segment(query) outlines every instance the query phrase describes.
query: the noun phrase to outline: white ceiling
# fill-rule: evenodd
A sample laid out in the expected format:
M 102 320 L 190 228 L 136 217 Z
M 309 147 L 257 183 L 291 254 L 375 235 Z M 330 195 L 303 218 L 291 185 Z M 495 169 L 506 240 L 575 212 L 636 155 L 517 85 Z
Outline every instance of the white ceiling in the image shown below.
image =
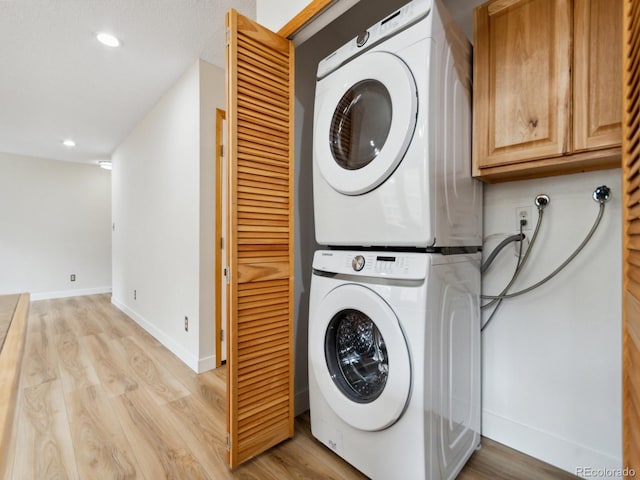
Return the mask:
M 224 68 L 224 15 L 230 7 L 251 18 L 255 18 L 255 0 L 0 0 L 0 152 L 87 163 L 110 157 L 112 152 L 183 72 L 199 58 Z M 97 43 L 94 36 L 97 31 L 107 31 L 119 37 L 123 45 L 115 50 Z M 64 138 L 73 138 L 78 144 L 73 150 L 60 145 Z

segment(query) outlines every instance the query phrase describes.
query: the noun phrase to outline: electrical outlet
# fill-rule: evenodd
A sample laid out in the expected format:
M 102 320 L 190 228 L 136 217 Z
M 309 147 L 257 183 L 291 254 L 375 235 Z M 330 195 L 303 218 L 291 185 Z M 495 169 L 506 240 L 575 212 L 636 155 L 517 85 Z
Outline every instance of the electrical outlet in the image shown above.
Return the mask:
M 137 298 L 137 290 L 134 289 L 133 294 L 133 299 L 136 300 Z
M 71 282 L 75 282 L 76 280 L 76 276 L 75 274 L 71 274 L 70 276 L 70 280 Z
M 184 327 L 185 331 L 189 332 L 188 331 L 188 318 L 186 315 L 184 318 Z
M 516 227 L 515 225 L 516 232 L 519 232 L 520 230 L 521 221 L 525 220 L 526 224 L 521 228 L 524 230 L 532 230 L 532 208 L 533 207 L 529 206 L 516 207 Z

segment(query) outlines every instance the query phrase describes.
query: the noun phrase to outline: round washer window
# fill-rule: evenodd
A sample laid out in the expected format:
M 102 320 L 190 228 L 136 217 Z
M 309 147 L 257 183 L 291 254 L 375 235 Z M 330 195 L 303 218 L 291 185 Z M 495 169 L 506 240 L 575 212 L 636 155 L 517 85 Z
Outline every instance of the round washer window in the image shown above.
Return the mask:
M 384 389 L 387 381 L 389 370 L 388 357 L 385 342 L 379 330 L 375 324 L 366 314 L 354 309 L 345 309 L 336 314 L 330 322 L 327 328 L 325 338 L 325 357 L 331 377 L 342 393 L 354 402 L 363 403 L 369 403 L 378 398 Z
M 387 89 L 380 81 L 369 79 L 354 84 L 341 98 L 334 112 L 330 127 L 330 145 L 332 154 L 337 164 L 345 170 L 357 170 L 366 166 L 376 158 L 382 149 L 390 132 L 392 117 L 392 103 L 390 95 Z
M 340 284 L 321 295 L 322 288 L 329 287 L 333 280 L 325 279 L 314 274 L 312 279 L 309 326 L 309 365 L 310 387 L 314 380 L 319 392 L 336 415 L 350 426 L 365 431 L 379 431 L 392 425 L 400 418 L 410 398 L 412 369 L 408 343 L 396 313 L 383 297 L 365 285 L 352 283 Z

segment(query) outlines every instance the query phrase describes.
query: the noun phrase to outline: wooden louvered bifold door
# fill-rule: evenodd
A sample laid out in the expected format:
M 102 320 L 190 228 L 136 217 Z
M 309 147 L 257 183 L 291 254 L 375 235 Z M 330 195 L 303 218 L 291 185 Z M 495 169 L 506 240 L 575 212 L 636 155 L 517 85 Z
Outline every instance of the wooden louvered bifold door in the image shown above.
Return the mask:
M 232 468 L 284 440 L 293 436 L 293 211 L 293 44 L 232 10 L 227 15 L 228 42 L 227 49 L 227 103 L 229 195 L 228 249 L 230 266 L 227 373 L 227 392 L 228 464 Z
M 623 214 L 623 362 L 623 464 L 627 473 L 633 472 L 640 473 L 640 100 L 640 0 L 625 0 L 624 8 L 623 43 L 623 115 Z M 630 474 L 624 478 L 632 478 Z

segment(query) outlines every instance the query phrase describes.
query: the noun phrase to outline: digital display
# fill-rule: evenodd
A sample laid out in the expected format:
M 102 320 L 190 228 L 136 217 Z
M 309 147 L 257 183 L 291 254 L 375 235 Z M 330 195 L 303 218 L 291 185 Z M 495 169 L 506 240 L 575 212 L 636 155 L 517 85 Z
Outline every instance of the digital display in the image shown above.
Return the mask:
M 383 25 L 391 20 L 400 14 L 401 12 L 399 9 L 398 11 L 388 17 L 382 21 L 381 20 L 381 25 Z
M 377 256 L 376 260 L 379 261 L 394 262 L 396 261 L 396 257 L 388 256 Z

